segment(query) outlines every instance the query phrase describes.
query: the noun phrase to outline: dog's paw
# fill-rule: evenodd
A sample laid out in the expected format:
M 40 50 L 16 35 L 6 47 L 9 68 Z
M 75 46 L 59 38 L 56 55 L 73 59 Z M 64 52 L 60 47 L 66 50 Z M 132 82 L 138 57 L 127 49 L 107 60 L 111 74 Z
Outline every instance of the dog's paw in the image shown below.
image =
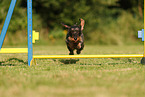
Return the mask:
M 74 55 L 74 53 L 72 52 L 70 52 L 69 55 Z
M 79 54 L 82 52 L 79 50 L 77 50 L 76 53 Z

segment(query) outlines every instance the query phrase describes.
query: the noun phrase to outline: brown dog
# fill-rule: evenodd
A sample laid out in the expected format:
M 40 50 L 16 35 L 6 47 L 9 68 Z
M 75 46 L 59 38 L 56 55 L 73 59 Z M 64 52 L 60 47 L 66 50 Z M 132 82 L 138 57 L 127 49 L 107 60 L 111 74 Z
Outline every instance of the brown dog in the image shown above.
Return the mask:
M 77 50 L 77 54 L 80 54 L 82 49 L 84 48 L 84 36 L 82 32 L 84 28 L 85 21 L 82 19 L 80 19 L 80 23 L 81 21 L 80 25 L 77 25 L 69 26 L 62 23 L 63 26 L 68 29 L 67 36 L 66 37 L 66 41 L 67 47 L 70 52 L 69 55 L 74 55 L 74 50 L 76 49 Z

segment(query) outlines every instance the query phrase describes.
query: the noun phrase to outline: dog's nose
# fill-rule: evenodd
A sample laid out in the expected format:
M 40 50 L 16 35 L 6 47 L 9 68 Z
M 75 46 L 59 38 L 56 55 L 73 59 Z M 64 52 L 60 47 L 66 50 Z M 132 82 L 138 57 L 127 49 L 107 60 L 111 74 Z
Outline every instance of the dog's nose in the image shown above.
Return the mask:
M 74 40 L 77 40 L 77 38 L 74 38 Z

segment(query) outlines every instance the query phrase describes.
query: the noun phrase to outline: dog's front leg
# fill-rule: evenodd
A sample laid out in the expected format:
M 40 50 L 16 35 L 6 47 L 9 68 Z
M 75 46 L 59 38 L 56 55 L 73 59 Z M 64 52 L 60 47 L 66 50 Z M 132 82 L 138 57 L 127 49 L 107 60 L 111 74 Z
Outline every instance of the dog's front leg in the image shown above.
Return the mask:
M 68 46 L 69 51 L 70 51 L 69 55 L 74 55 L 74 53 L 72 49 Z
M 77 49 L 76 53 L 79 54 L 81 53 L 81 43 L 78 43 L 77 48 Z
M 74 55 L 74 51 L 73 53 L 74 50 L 74 48 L 72 44 L 73 43 L 67 42 L 65 43 L 67 43 L 67 47 L 70 53 L 68 54 L 70 55 Z
M 78 49 L 82 48 L 81 47 L 81 43 L 78 43 L 77 48 Z

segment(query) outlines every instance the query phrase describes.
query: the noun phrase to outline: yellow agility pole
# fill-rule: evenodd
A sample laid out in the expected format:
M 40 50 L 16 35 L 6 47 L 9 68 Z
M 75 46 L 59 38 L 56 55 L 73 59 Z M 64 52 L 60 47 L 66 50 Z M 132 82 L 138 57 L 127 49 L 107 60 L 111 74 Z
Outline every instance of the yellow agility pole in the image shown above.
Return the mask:
M 51 58 L 49 59 L 55 58 L 53 59 L 62 58 L 142 58 L 143 56 L 143 54 L 121 54 L 115 55 L 116 54 L 112 55 L 33 55 L 33 59 L 40 59 L 49 58 L 47 59 Z
M 1 48 L 0 53 L 28 53 L 28 48 Z

